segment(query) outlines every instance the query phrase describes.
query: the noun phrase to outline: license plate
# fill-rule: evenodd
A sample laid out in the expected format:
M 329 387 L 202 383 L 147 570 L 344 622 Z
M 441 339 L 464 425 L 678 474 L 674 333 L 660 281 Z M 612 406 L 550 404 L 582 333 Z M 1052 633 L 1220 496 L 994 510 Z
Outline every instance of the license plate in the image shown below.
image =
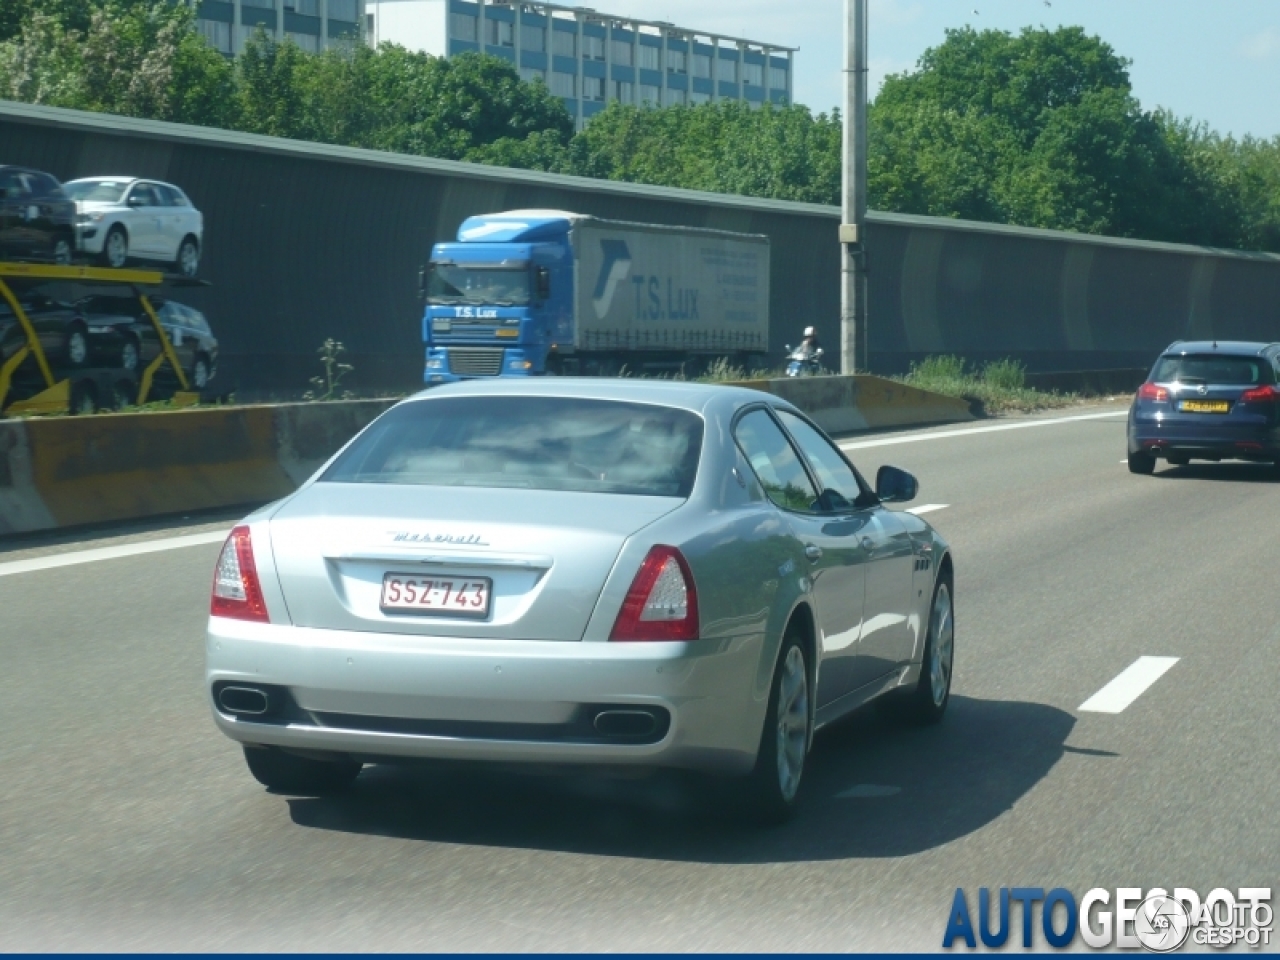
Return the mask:
M 431 577 L 408 574 L 390 573 L 384 576 L 381 598 L 381 609 L 388 612 L 464 617 L 484 618 L 488 616 L 491 602 L 492 581 L 487 578 Z
M 1186 400 L 1179 403 L 1179 409 L 1184 412 L 1209 413 L 1229 413 L 1230 405 L 1229 401 L 1223 400 L 1202 401 L 1196 400 Z

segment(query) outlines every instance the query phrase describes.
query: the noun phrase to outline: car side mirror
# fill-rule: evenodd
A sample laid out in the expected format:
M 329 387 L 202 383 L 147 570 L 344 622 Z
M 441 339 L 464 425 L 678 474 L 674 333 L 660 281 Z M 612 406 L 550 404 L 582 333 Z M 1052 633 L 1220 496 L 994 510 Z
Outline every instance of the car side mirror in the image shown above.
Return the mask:
M 905 503 L 915 499 L 918 493 L 919 483 L 913 475 L 899 468 L 887 465 L 879 469 L 876 480 L 876 494 L 881 503 Z
M 418 273 L 418 300 L 423 301 L 427 300 L 428 278 L 428 268 L 425 266 L 420 266 Z
M 143 206 L 143 202 L 142 198 L 138 197 L 130 197 L 127 202 L 127 205 L 131 207 L 139 207 Z
M 539 267 L 536 273 L 536 297 L 538 301 L 543 302 L 550 299 L 551 295 L 551 280 L 549 268 Z

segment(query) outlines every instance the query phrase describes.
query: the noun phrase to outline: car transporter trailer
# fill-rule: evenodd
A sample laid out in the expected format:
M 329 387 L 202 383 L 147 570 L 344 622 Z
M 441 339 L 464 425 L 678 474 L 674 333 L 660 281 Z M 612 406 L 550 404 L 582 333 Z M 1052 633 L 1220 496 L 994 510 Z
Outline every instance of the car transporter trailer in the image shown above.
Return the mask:
M 0 409 L 9 414 L 48 414 L 93 412 L 99 407 L 98 397 L 109 396 L 120 402 L 146 403 L 152 391 L 156 375 L 167 362 L 175 374 L 177 389 L 171 399 L 175 406 L 189 406 L 198 402 L 201 395 L 193 390 L 159 318 L 144 289 L 165 286 L 208 286 L 204 281 L 167 275 L 157 271 L 0 262 L 0 297 L 9 305 L 24 333 L 26 342 L 0 367 Z M 89 287 L 129 287 L 155 330 L 161 351 L 136 380 L 136 371 L 111 368 L 54 368 L 16 292 L 58 283 Z M 34 359 L 39 377 L 34 394 L 8 402 L 15 386 L 15 376 L 29 359 Z

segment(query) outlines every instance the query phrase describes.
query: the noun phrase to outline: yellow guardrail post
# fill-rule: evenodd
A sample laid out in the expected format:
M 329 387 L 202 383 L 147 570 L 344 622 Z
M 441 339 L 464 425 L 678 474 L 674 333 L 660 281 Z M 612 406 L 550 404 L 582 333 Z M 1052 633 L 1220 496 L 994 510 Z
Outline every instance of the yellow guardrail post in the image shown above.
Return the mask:
M 29 347 L 24 345 L 17 350 L 0 368 L 0 409 L 3 409 L 11 383 L 13 374 L 21 365 L 30 354 Z
M 150 320 L 157 335 L 162 352 L 147 368 L 144 372 L 139 392 L 138 405 L 144 404 L 149 393 L 154 376 L 165 361 L 170 364 L 175 373 L 181 393 L 189 392 L 189 385 L 179 360 L 165 331 L 157 313 L 144 292 L 135 285 L 134 291 L 139 301 Z
M 28 350 L 35 356 L 42 375 L 48 387 L 52 387 L 54 383 L 53 375 L 44 352 L 34 328 L 17 298 L 3 278 L 4 274 L 0 272 L 0 294 L 9 305 L 23 329 L 27 339 Z

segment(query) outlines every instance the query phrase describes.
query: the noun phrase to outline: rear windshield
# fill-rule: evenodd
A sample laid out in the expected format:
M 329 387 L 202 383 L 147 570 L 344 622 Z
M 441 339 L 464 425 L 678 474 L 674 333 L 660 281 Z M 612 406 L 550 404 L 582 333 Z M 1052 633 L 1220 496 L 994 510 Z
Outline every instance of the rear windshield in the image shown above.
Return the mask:
M 1217 355 L 1163 356 L 1157 364 L 1152 380 L 1159 383 L 1184 383 L 1230 385 L 1256 385 L 1271 382 L 1271 365 L 1262 358 L 1223 356 Z
M 320 482 L 374 483 L 538 489 L 688 498 L 694 484 L 703 434 L 702 419 L 689 411 L 659 406 L 593 399 L 503 396 L 499 397 L 445 397 L 406 403 L 392 409 L 359 437 L 325 472 Z

